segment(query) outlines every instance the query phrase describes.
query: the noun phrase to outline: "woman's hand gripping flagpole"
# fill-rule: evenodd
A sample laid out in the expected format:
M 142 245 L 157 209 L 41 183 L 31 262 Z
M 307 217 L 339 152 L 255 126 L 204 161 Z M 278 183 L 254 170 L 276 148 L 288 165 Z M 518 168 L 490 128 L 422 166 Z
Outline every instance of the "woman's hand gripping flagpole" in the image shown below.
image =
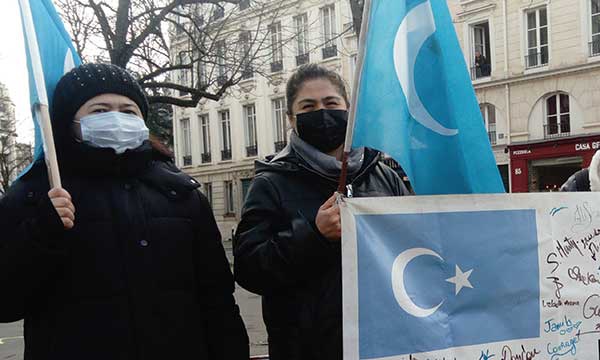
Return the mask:
M 357 64 L 354 75 L 354 80 L 352 90 L 352 96 L 348 119 L 341 170 L 337 192 L 341 194 L 345 194 L 345 189 L 347 181 L 347 172 L 348 160 L 352 145 L 358 98 L 358 92 L 360 85 L 364 60 L 365 56 L 368 30 L 371 11 L 371 0 L 365 0 L 361 26 L 359 37 L 359 44 L 357 60 Z

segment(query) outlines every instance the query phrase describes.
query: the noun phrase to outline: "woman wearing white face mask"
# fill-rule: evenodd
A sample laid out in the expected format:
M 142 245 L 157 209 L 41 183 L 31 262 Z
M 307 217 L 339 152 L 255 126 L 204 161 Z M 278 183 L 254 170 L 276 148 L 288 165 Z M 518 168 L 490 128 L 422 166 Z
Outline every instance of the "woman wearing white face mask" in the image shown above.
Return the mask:
M 232 294 L 234 287 L 232 275 L 221 243 L 218 229 L 206 198 L 197 191 L 198 182 L 177 170 L 167 157 L 150 144 L 144 120 L 148 110 L 146 97 L 136 81 L 122 68 L 104 64 L 87 64 L 79 67 L 66 74 L 57 85 L 51 111 L 57 151 L 64 189 L 48 189 L 47 172 L 43 161 L 38 161 L 29 172 L 16 182 L 0 203 L 0 272 L 3 277 L 3 295 L 0 299 L 0 323 L 25 319 L 25 359 L 31 359 L 248 359 L 248 338 Z

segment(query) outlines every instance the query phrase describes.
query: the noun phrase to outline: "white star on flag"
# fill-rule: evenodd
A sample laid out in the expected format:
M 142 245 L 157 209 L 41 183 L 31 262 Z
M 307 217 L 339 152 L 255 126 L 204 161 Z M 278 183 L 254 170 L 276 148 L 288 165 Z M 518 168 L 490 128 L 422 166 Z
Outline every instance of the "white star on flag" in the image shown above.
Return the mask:
M 447 282 L 454 283 L 455 285 L 455 295 L 459 295 L 458 294 L 463 287 L 474 288 L 468 279 L 471 274 L 473 270 L 473 269 L 470 270 L 466 272 L 464 272 L 460 269 L 458 265 L 456 265 L 455 276 L 446 280 Z

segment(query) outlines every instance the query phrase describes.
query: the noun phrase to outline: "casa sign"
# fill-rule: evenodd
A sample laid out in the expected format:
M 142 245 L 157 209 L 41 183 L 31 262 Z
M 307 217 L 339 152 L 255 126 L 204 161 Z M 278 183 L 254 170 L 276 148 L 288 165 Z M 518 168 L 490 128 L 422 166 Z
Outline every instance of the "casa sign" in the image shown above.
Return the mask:
M 580 151 L 595 150 L 600 149 L 600 141 L 594 141 L 596 142 L 591 142 L 575 144 L 575 151 Z

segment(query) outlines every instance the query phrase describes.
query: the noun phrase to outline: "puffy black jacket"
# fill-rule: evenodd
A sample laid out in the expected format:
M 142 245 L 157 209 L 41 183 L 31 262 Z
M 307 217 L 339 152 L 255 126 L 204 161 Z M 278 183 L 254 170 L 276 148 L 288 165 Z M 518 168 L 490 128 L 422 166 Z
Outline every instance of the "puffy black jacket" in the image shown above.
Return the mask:
M 288 146 L 277 158 L 270 162 L 257 162 L 256 176 L 249 189 L 234 242 L 234 272 L 236 280 L 241 286 L 262 296 L 263 315 L 268 331 L 270 360 L 342 359 L 341 249 L 339 243 L 331 243 L 318 232 L 314 222 L 318 209 L 336 190 L 337 180 L 323 175 L 303 162 Z M 403 183 L 396 173 L 379 161 L 379 152 L 367 149 L 362 169 L 351 182 L 354 197 L 367 197 L 404 195 L 408 193 Z
M 585 168 L 578 171 L 569 177 L 565 183 L 561 186 L 560 191 L 567 192 L 573 192 L 590 191 L 590 187 L 589 168 Z
M 198 183 L 165 161 L 152 156 L 148 144 L 117 157 L 112 150 L 87 148 L 83 145 L 63 163 L 63 186 L 72 196 L 76 211 L 75 228 L 65 231 L 47 195 L 49 188 L 45 166 L 38 162 L 29 173 L 15 183 L 0 203 L 0 273 L 2 277 L 2 295 L 0 299 L 0 322 L 9 322 L 25 318 L 25 359 L 124 359 L 248 359 L 248 338 L 232 294 L 234 290 L 233 278 L 213 215 L 206 198 L 197 191 Z

